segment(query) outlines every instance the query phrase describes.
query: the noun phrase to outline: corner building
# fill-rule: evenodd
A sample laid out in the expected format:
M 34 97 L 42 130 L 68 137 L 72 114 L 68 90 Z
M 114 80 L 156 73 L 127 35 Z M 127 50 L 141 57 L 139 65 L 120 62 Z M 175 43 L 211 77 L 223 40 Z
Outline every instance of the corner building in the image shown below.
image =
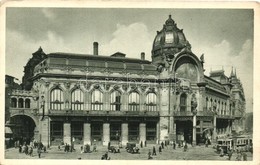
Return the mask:
M 124 145 L 128 142 L 155 144 L 164 141 L 185 141 L 192 144 L 204 143 L 205 139 L 209 138 L 213 141 L 218 137 L 231 135 L 232 131 L 242 126 L 243 122 L 245 100 L 242 85 L 233 70 L 230 77 L 226 77 L 223 70 L 211 72 L 209 77 L 204 75 L 204 60 L 203 56 L 199 59 L 191 50 L 191 45 L 185 37 L 183 30 L 179 29 L 170 15 L 161 29 L 155 37 L 152 49 L 152 62 L 145 60 L 145 54 L 141 53 L 141 59 L 127 58 L 125 54 L 118 52 L 110 56 L 102 56 L 98 54 L 98 42 L 93 42 L 93 55 L 64 53 L 51 53 L 46 55 L 41 48 L 33 54 L 33 56 L 25 66 L 22 86 L 24 90 L 13 90 L 10 97 L 9 119 L 11 123 L 15 123 L 21 132 L 17 134 L 17 138 L 20 136 L 41 141 L 47 146 L 60 144 L 62 142 L 70 144 L 91 144 L 106 145 L 120 142 Z

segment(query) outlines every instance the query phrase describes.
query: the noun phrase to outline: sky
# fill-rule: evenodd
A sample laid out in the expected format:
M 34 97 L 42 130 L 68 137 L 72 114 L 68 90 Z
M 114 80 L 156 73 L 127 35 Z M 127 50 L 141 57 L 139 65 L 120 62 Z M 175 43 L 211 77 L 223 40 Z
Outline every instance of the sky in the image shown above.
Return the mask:
M 183 30 L 186 38 L 190 43 L 192 47 L 192 52 L 199 57 L 204 53 L 205 61 L 205 74 L 208 75 L 211 70 L 219 70 L 223 68 L 227 76 L 230 76 L 231 68 L 234 67 L 238 76 L 243 84 L 246 98 L 246 111 L 251 113 L 253 105 L 253 43 L 254 33 L 253 10 L 245 9 L 179 9 L 169 8 L 165 9 L 133 8 L 129 9 L 125 8 L 27 8 L 7 8 L 6 13 L 6 74 L 22 79 L 24 67 L 29 59 L 36 50 L 41 46 L 43 50 L 46 54 L 56 52 L 93 54 L 93 41 L 99 42 L 99 54 L 109 56 L 118 51 L 126 54 L 127 57 L 140 58 L 140 53 L 145 52 L 147 60 L 151 60 L 151 54 L 152 44 L 157 31 L 161 30 L 170 13 L 178 27 Z

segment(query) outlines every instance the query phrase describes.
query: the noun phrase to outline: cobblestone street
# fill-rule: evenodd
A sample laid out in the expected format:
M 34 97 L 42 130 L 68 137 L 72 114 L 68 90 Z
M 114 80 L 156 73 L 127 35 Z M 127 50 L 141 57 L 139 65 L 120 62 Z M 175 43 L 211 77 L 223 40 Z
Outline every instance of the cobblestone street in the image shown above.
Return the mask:
M 153 156 L 153 160 L 219 160 L 228 161 L 228 156 L 220 157 L 210 145 L 207 149 L 205 146 L 199 146 L 193 147 L 189 146 L 187 153 L 183 151 L 183 148 L 176 148 L 176 150 L 173 150 L 172 146 L 168 146 L 168 148 L 163 148 L 161 155 L 158 151 L 158 146 L 156 146 L 157 155 Z M 72 152 L 66 153 L 62 150 L 58 150 L 58 146 L 54 146 L 48 149 L 46 153 L 42 153 L 40 159 L 83 159 L 96 160 L 100 160 L 102 155 L 107 151 L 107 147 L 101 146 L 97 146 L 97 152 L 89 153 L 80 153 L 80 146 L 75 146 L 76 150 Z M 153 144 L 148 146 L 140 149 L 140 154 L 134 154 L 128 153 L 123 147 L 120 151 L 120 153 L 109 153 L 108 156 L 113 160 L 147 160 L 148 156 L 149 148 L 152 151 Z M 34 149 L 32 157 L 23 153 L 19 153 L 17 148 L 10 148 L 5 150 L 5 159 L 39 159 L 37 154 L 37 150 Z M 247 159 L 248 161 L 252 160 L 252 154 L 249 152 L 247 152 Z M 237 154 L 234 152 L 231 161 L 235 161 Z

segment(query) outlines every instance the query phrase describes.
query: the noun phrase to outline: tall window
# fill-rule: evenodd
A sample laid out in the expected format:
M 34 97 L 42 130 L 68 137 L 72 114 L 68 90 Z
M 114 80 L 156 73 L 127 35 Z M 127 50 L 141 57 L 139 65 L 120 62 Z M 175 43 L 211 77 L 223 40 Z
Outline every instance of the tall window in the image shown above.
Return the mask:
M 183 93 L 180 97 L 180 111 L 186 111 L 186 110 L 187 104 L 186 106 L 187 100 L 187 95 Z
M 24 100 L 21 98 L 19 98 L 18 101 L 18 108 L 24 108 Z
M 146 107 L 147 111 L 156 111 L 157 109 L 156 108 L 157 98 L 155 93 L 149 93 L 146 97 Z
M 30 99 L 25 99 L 25 108 L 30 108 Z
M 64 100 L 63 91 L 61 89 L 57 88 L 56 88 L 52 90 L 51 93 L 50 104 L 50 108 L 53 110 L 60 110 L 64 108 Z
M 113 141 L 119 141 L 121 138 L 121 123 L 111 123 L 110 126 L 110 140 Z
M 60 145 L 60 144 L 63 140 L 63 122 L 55 121 L 51 121 L 50 124 L 50 136 L 51 144 L 54 145 Z
M 129 123 L 128 128 L 128 137 L 129 141 L 137 141 L 139 137 L 139 123 L 137 122 L 133 122 L 135 123 Z
M 11 98 L 11 107 L 17 108 L 17 99 L 15 98 Z
M 103 102 L 103 96 L 102 92 L 101 92 L 98 90 L 94 90 L 92 93 L 92 100 L 91 104 L 92 106 L 92 110 L 102 110 Z
M 83 106 L 84 102 L 83 97 L 83 92 L 79 89 L 77 89 L 73 91 L 71 95 L 71 104 L 72 110 L 83 110 Z
M 120 111 L 121 105 L 121 94 L 117 91 L 113 91 L 115 92 L 111 93 L 110 102 L 110 107 L 112 111 Z
M 140 100 L 139 95 L 137 92 L 132 92 L 129 96 L 129 111 L 139 111 L 140 104 Z

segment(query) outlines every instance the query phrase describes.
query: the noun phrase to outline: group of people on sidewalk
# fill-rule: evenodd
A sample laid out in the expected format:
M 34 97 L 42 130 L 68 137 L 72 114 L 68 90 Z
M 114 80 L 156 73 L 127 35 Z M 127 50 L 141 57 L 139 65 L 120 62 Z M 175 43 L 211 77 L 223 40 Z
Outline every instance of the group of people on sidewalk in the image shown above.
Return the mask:
M 28 145 L 25 141 L 23 145 L 18 145 L 20 146 L 15 145 L 15 148 L 19 147 L 18 148 L 19 153 L 25 153 L 25 154 L 30 156 L 33 157 L 33 150 L 36 149 L 37 149 L 37 154 L 40 159 L 41 157 L 42 149 L 44 153 L 45 152 L 47 151 L 46 146 L 44 146 L 41 142 L 33 141 Z

